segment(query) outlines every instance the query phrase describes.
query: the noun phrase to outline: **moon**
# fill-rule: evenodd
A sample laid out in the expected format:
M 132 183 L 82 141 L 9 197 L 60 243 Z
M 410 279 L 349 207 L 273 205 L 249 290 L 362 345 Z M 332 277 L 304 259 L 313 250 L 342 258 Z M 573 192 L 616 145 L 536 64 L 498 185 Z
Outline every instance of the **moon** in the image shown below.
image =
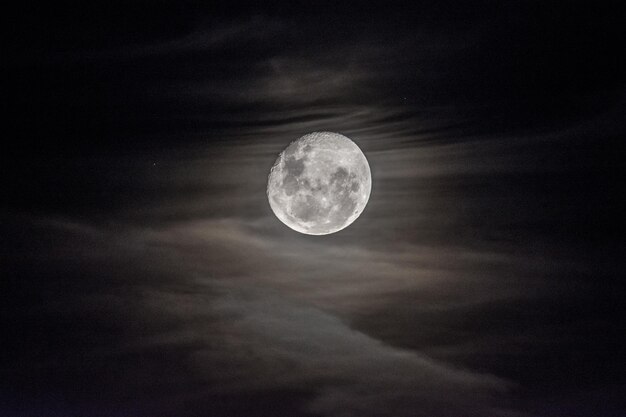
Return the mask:
M 371 191 L 371 171 L 366 157 L 357 145 L 350 139 L 340 134 L 331 132 L 314 132 L 303 136 L 293 142 L 281 152 L 272 168 L 268 178 L 267 195 L 272 210 L 279 220 L 295 231 L 310 235 L 324 235 L 338 232 L 353 223 L 363 211 L 369 199 Z

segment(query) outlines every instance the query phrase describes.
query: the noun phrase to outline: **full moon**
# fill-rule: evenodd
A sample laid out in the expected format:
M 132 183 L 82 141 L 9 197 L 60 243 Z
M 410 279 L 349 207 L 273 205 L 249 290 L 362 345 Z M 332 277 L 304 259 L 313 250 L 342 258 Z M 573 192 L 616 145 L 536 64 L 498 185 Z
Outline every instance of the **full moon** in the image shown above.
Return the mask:
M 337 232 L 347 227 L 357 219 L 367 204 L 371 190 L 371 173 L 367 159 L 358 146 L 350 139 L 340 134 L 329 132 L 314 132 L 303 136 L 293 142 L 280 154 L 272 168 L 268 178 L 267 193 L 271 208 L 280 221 L 292 229 L 301 233 L 312 235 L 324 235 Z

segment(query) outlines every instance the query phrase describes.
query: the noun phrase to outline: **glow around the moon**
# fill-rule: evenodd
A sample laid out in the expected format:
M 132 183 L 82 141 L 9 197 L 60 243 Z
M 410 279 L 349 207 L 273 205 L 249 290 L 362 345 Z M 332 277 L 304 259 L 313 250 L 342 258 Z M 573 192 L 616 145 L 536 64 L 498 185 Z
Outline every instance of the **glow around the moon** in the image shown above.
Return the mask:
M 293 142 L 280 154 L 271 170 L 268 180 L 267 193 L 270 205 L 274 213 L 284 224 L 301 233 L 313 235 L 323 235 L 340 231 L 356 220 L 367 204 L 371 190 L 371 172 L 366 158 L 357 145 L 345 136 L 330 132 L 312 132 Z

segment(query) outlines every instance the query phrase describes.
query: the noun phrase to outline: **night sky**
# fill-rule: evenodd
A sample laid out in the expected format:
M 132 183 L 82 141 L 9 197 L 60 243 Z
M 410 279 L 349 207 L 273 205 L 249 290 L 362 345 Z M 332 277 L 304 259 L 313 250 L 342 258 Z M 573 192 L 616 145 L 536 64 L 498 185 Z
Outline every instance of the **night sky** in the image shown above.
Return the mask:
M 619 2 L 419 1 L 404 5 L 306 2 L 267 3 L 263 6 L 157 1 L 43 5 L 25 2 L 11 14 L 5 9 L 6 48 L 2 58 L 3 125 L 0 223 L 0 417 L 626 417 L 626 247 L 623 196 L 626 173 L 626 15 L 618 11 Z M 332 131 L 348 136 L 364 151 L 372 171 L 372 193 L 365 211 L 350 227 L 328 236 L 302 235 L 286 227 L 272 213 L 266 195 L 267 174 L 279 153 L 293 140 L 313 131 Z

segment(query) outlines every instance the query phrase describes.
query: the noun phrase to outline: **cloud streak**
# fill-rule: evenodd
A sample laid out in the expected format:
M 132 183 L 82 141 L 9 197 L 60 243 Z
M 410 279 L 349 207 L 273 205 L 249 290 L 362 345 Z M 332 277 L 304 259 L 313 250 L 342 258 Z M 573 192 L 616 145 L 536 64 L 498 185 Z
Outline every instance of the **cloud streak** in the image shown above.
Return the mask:
M 86 288 L 106 286 L 109 291 L 62 295 L 63 305 L 38 314 L 59 315 L 64 311 L 96 318 L 125 316 L 127 323 L 120 326 L 125 336 L 112 345 L 89 348 L 80 356 L 106 363 L 120 361 L 125 357 L 150 356 L 154 351 L 177 368 L 191 370 L 190 374 L 168 375 L 169 384 L 179 381 L 183 386 L 171 392 L 161 401 L 180 405 L 194 415 L 208 395 L 239 395 L 258 390 L 287 390 L 291 387 L 301 387 L 310 393 L 302 411 L 331 417 L 349 414 L 378 416 L 427 415 L 514 415 L 494 407 L 493 401 L 508 389 L 509 383 L 490 375 L 474 373 L 429 358 L 417 352 L 393 347 L 350 327 L 348 310 L 342 311 L 341 304 L 361 308 L 368 300 L 373 301 L 386 287 L 400 290 L 390 277 L 378 276 L 379 285 L 365 277 L 351 282 L 338 282 L 336 277 L 323 276 L 334 270 L 348 279 L 351 275 L 348 264 L 360 256 L 362 267 L 374 276 L 392 266 L 393 260 L 384 267 L 370 254 L 355 252 L 348 262 L 329 256 L 334 249 L 301 245 L 297 254 L 277 250 L 278 240 L 271 244 L 251 230 L 242 229 L 236 221 L 180 224 L 165 230 L 128 231 L 120 241 L 119 236 L 73 224 L 46 225 L 73 236 L 59 252 L 76 259 Z M 97 270 L 105 265 L 113 265 L 133 257 L 138 276 L 131 278 L 109 269 L 105 283 L 99 282 Z M 327 266 L 316 271 L 301 264 L 307 252 L 311 265 L 320 265 L 323 257 Z M 239 253 L 248 253 L 244 263 L 237 266 L 226 259 Z M 155 395 L 160 389 L 148 379 L 138 382 Z M 34 369 L 63 366 L 63 360 L 55 364 L 46 360 Z M 106 255 L 95 259 L 87 254 L 97 247 Z M 288 263 L 297 259 L 300 274 Z M 123 307 L 133 298 L 132 311 Z M 140 375 L 151 368 L 131 371 Z M 358 306 L 349 301 L 356 298 L 361 300 Z M 148 403 L 162 402 L 154 396 Z M 354 294 L 355 286 L 365 289 Z M 349 257 L 350 248 L 341 253 Z M 94 368 L 84 370 L 89 375 Z M 82 240 L 77 246 L 73 239 Z

